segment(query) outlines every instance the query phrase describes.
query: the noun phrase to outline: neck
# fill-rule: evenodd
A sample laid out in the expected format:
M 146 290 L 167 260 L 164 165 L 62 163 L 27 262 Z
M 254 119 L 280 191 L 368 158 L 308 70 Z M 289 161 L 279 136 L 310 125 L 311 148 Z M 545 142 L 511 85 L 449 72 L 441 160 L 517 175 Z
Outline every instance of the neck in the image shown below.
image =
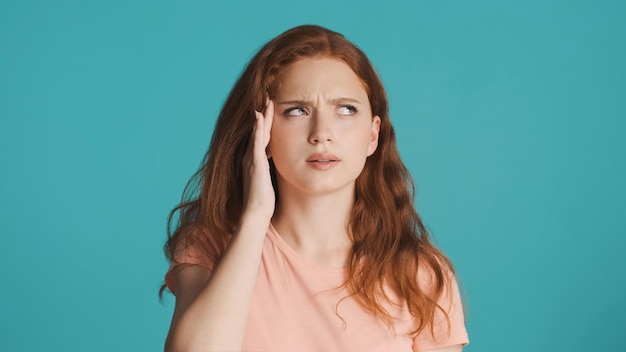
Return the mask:
M 338 267 L 344 267 L 345 256 L 351 244 L 348 234 L 348 221 L 354 205 L 354 192 L 353 188 L 344 191 L 321 195 L 307 196 L 289 196 L 293 193 L 281 191 L 275 214 L 272 220 L 274 226 L 283 239 L 299 253 L 323 266 Z

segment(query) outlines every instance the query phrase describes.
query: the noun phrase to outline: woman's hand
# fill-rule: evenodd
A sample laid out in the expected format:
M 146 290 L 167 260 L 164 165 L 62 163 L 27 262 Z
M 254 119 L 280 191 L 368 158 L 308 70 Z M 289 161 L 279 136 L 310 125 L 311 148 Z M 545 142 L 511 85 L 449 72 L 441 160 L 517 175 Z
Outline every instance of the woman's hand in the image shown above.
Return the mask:
M 176 306 L 166 344 L 166 351 L 241 351 L 248 316 L 258 273 L 265 236 L 275 207 L 275 196 L 271 181 L 269 164 L 266 149 L 269 142 L 274 110 L 274 104 L 268 99 L 264 113 L 256 112 L 256 121 L 247 150 L 243 159 L 243 178 L 244 198 L 243 213 L 238 227 L 213 272 L 209 274 L 205 269 L 196 266 L 181 269 L 176 272 Z
M 258 216 L 269 221 L 274 213 L 275 203 L 275 195 L 270 176 L 269 156 L 266 150 L 270 140 L 270 135 L 274 112 L 274 104 L 268 97 L 265 110 L 263 113 L 255 111 L 256 117 L 256 121 L 246 153 L 243 159 L 243 185 L 244 193 L 243 216 Z

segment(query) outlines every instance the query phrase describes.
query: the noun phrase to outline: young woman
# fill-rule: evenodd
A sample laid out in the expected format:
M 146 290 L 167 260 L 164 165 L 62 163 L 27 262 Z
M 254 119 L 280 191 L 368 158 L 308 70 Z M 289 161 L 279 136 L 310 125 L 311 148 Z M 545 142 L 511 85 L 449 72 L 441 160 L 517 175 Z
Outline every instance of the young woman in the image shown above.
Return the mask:
M 468 341 L 464 324 L 463 311 L 451 263 L 432 243 L 413 205 L 413 183 L 399 156 L 382 83 L 366 56 L 341 35 L 318 26 L 300 26 L 287 31 L 267 43 L 253 58 L 234 87 L 222 108 L 204 164 L 185 190 L 184 201 L 171 213 L 179 218 L 164 250 L 172 265 L 166 276 L 166 286 L 176 297 L 176 305 L 166 344 L 166 351 L 434 351 L 460 351 Z

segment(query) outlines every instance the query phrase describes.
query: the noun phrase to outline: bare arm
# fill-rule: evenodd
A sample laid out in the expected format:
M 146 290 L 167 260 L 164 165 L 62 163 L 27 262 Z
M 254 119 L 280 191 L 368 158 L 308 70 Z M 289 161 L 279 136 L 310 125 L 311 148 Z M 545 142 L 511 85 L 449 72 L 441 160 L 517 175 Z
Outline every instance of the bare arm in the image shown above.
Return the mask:
M 270 132 L 274 110 L 272 101 L 268 101 L 264 114 L 257 113 L 257 120 L 249 148 L 244 159 L 244 211 L 237 230 L 212 274 L 200 267 L 184 267 L 174 271 L 177 297 L 175 309 L 165 347 L 167 352 L 184 351 L 238 351 L 242 349 L 242 343 L 259 267 L 262 249 L 266 234 L 274 209 L 275 197 L 270 177 L 269 166 L 265 150 L 269 141 Z

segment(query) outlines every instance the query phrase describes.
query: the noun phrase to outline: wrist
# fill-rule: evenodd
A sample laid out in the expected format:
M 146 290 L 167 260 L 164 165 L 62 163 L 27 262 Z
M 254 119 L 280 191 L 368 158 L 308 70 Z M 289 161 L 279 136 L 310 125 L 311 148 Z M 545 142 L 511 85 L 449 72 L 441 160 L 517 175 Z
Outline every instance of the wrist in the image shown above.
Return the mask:
M 269 216 L 253 212 L 244 212 L 241 217 L 237 229 L 236 234 L 244 234 L 247 236 L 261 237 L 262 238 L 264 237 L 269 227 L 271 216 Z

